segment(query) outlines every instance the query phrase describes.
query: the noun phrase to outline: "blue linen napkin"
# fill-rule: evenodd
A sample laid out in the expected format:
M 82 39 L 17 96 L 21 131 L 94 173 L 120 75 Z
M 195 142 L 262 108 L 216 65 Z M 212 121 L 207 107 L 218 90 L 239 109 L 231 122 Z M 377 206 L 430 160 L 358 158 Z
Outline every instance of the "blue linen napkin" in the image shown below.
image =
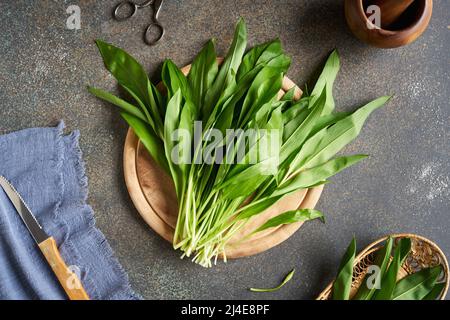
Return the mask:
M 66 264 L 80 272 L 80 278 L 86 291 L 91 299 L 140 299 L 130 288 L 128 277 L 115 257 L 103 234 L 96 228 L 92 208 L 86 204 L 87 196 L 87 181 L 79 143 L 79 132 L 75 131 L 68 135 L 63 135 L 64 123 L 60 122 L 57 127 L 28 129 L 0 136 L 0 174 L 10 181 L 26 201 L 45 231 L 55 238 Z M 28 231 L 3 190 L 0 187 L 0 299 L 68 299 Z

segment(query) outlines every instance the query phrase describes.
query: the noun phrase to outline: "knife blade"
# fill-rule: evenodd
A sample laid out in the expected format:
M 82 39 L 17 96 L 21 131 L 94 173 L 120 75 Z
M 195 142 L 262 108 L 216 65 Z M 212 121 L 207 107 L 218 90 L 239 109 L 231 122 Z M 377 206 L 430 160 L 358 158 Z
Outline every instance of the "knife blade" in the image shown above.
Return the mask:
M 49 238 L 38 222 L 26 203 L 25 203 L 20 195 L 10 183 L 2 176 L 0 176 L 0 184 L 21 218 L 34 239 L 38 244 Z
M 0 185 L 9 199 L 40 249 L 53 271 L 66 293 L 71 300 L 89 300 L 89 297 L 85 291 L 78 277 L 65 263 L 60 254 L 55 241 L 53 237 L 49 236 L 43 229 L 30 209 L 20 194 L 7 179 L 0 175 Z

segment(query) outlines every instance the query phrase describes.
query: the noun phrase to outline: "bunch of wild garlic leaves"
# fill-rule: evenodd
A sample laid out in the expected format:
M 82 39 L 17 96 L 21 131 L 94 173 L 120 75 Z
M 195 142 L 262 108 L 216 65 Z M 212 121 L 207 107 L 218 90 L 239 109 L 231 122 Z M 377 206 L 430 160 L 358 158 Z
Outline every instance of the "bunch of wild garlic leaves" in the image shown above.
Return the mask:
M 241 19 L 237 24 L 232 44 L 223 62 L 218 63 L 213 40 L 208 41 L 194 60 L 187 76 L 170 60 L 166 60 L 162 67 L 161 77 L 167 93 L 162 95 L 151 82 L 141 65 L 125 51 L 101 41 L 96 41 L 106 67 L 133 100 L 128 102 L 105 91 L 90 87 L 89 92 L 120 107 L 122 116 L 133 129 L 154 160 L 172 176 L 179 204 L 179 213 L 172 245 L 195 262 L 208 268 L 221 255 L 226 261 L 226 245 L 235 233 L 252 217 L 259 214 L 287 195 L 299 190 L 326 183 L 328 178 L 367 156 L 359 155 L 333 157 L 357 136 L 370 113 L 384 104 L 389 97 L 378 98 L 352 113 L 334 112 L 332 86 L 339 68 L 339 57 L 335 51 L 331 54 L 312 92 L 295 101 L 293 88 L 278 99 L 283 79 L 290 65 L 290 59 L 283 51 L 280 41 L 276 40 L 258 45 L 246 52 L 247 34 L 245 22 Z M 268 221 L 255 232 L 282 224 L 324 217 L 319 211 L 306 209 L 286 212 Z M 202 128 L 201 142 L 186 138 L 178 132 L 188 132 L 192 136 L 199 122 Z M 230 129 L 253 132 L 253 139 L 246 139 L 246 134 L 228 135 Z M 218 130 L 224 138 L 213 140 Z M 211 154 L 210 161 L 205 161 L 204 154 Z M 260 145 L 278 146 L 267 150 Z M 178 134 L 179 141 L 173 141 Z

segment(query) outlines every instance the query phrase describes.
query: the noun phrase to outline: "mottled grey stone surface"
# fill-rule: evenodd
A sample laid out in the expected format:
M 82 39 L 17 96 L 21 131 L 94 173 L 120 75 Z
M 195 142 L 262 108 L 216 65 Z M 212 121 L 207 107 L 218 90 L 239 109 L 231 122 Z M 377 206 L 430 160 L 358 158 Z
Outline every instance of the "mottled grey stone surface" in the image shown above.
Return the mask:
M 436 0 L 432 21 L 426 33 L 413 45 L 393 50 L 382 50 L 369 47 L 355 39 L 346 27 L 341 1 L 331 0 L 301 1 L 288 0 L 194 1 L 166 0 L 159 17 L 167 29 L 164 40 L 155 48 L 144 45 L 141 35 L 150 15 L 150 10 L 141 11 L 132 21 L 119 23 L 111 19 L 111 12 L 117 1 L 82 0 L 60 1 L 1 0 L 0 5 L 0 133 L 36 126 L 48 126 L 63 118 L 69 130 L 79 129 L 90 182 L 90 203 L 94 208 L 98 227 L 103 231 L 129 275 L 133 287 L 146 298 L 243 299 L 263 298 L 313 299 L 333 277 L 342 254 L 353 235 L 357 236 L 359 249 L 383 235 L 398 232 L 414 232 L 434 239 L 450 257 L 450 159 L 450 89 L 450 43 L 450 1 Z M 371 117 L 358 140 L 346 148 L 346 153 L 369 153 L 370 158 L 333 178 L 333 183 L 327 186 L 318 206 L 328 216 L 326 225 L 316 221 L 307 224 L 285 243 L 263 254 L 218 265 L 214 269 L 207 270 L 186 261 L 144 223 L 133 206 L 125 188 L 122 167 L 122 150 L 127 128 L 116 111 L 87 93 L 85 86 L 91 84 L 116 91 L 116 84 L 106 71 L 94 44 L 94 39 L 101 38 L 124 48 L 138 59 L 157 81 L 157 71 L 164 58 L 171 58 L 180 66 L 189 63 L 207 39 L 217 37 L 218 51 L 223 54 L 231 40 L 235 23 L 240 15 L 248 24 L 250 45 L 279 36 L 293 60 L 288 76 L 301 85 L 312 79 L 332 48 L 338 48 L 343 64 L 335 88 L 337 110 L 350 110 L 378 96 L 391 93 L 395 95 L 390 103 Z M 298 268 L 295 277 L 286 287 L 275 293 L 251 293 L 245 289 L 250 286 L 262 287 L 276 285 L 292 267 Z M 70 3 L 81 6 L 81 31 L 66 30 L 66 9 Z

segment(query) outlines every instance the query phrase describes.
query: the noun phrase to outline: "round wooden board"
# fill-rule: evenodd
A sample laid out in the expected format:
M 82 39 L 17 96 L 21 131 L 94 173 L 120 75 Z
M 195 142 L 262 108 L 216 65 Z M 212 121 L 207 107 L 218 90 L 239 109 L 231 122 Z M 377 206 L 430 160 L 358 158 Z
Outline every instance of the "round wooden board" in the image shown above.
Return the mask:
M 174 187 L 171 177 L 156 164 L 140 142 L 134 131 L 130 128 L 127 135 L 124 148 L 124 174 L 127 187 L 131 198 L 137 210 L 150 227 L 166 240 L 172 242 L 178 211 L 178 205 Z M 264 212 L 250 219 L 248 223 L 232 238 L 226 249 L 227 258 L 235 258 L 253 255 L 269 249 L 279 244 L 291 236 L 304 223 L 300 222 L 269 229 L 256 234 L 248 239 L 237 244 L 238 241 L 269 219 L 283 212 L 300 208 L 315 208 L 324 186 L 320 186 L 306 190 L 301 190 L 285 197 Z M 283 81 L 283 90 L 280 95 L 295 86 L 295 96 L 298 100 L 303 92 L 286 76 Z M 181 69 L 186 75 L 189 71 L 190 65 Z

